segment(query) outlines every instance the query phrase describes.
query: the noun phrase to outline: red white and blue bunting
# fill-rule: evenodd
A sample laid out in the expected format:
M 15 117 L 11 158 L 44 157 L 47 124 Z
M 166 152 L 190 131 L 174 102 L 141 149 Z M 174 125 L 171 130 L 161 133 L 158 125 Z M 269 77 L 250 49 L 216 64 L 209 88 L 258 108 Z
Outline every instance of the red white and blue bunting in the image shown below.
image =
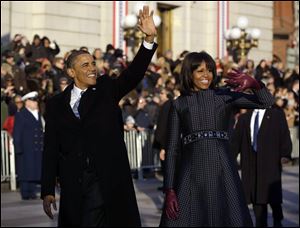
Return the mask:
M 222 58 L 227 56 L 226 44 L 225 35 L 226 32 L 229 28 L 229 1 L 218 1 L 217 4 L 217 57 Z
M 128 1 L 113 1 L 113 45 L 115 48 L 119 48 L 126 52 L 126 43 L 123 38 L 123 34 L 122 21 L 124 21 L 126 16 L 128 13 Z

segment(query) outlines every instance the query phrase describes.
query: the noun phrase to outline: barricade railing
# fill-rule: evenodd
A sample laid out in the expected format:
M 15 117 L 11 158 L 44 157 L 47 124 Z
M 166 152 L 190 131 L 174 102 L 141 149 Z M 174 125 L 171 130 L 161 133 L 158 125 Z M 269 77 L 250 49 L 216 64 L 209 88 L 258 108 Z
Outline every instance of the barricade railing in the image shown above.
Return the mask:
M 148 130 L 139 132 L 139 131 L 132 130 L 130 131 L 124 131 L 124 139 L 127 149 L 130 166 L 132 170 L 138 170 L 138 178 L 141 179 L 143 178 L 143 169 L 152 169 L 154 170 L 160 168 L 160 163 L 158 153 L 155 152 L 152 147 L 154 138 L 154 130 Z
M 139 131 L 124 131 L 124 139 L 127 149 L 128 153 L 128 157 L 131 169 L 138 171 L 138 178 L 141 179 L 143 178 L 143 169 L 148 168 L 153 169 L 158 169 L 160 166 L 159 157 L 157 153 L 155 153 L 152 147 L 154 136 L 154 131 L 148 130 L 150 131 L 137 132 Z M 6 182 L 10 182 L 10 190 L 16 190 L 16 183 L 15 160 L 15 156 L 14 151 L 13 140 L 11 136 L 5 131 L 1 131 L 1 183 Z
M 291 157 L 294 159 L 299 159 L 299 126 L 296 126 L 288 129 L 290 130 L 291 139 L 293 146 Z
M 151 169 L 156 170 L 160 168 L 160 163 L 158 154 L 153 148 L 154 131 L 152 130 L 138 132 L 140 131 L 124 131 L 124 140 L 127 148 L 128 154 L 129 163 L 132 170 L 138 170 L 138 179 L 143 179 L 143 169 L 147 168 Z M 10 182 L 10 190 L 16 190 L 16 183 L 15 160 L 15 156 L 14 151 L 13 140 L 11 136 L 5 131 L 1 131 L 1 183 L 6 182 Z M 299 159 L 299 131 L 296 127 L 290 130 L 291 136 L 293 144 L 293 148 L 292 159 Z
M 15 156 L 14 151 L 13 140 L 10 136 L 6 131 L 1 131 L 1 183 L 4 182 L 10 182 L 10 189 L 12 190 L 16 190 L 16 182 L 15 163 Z

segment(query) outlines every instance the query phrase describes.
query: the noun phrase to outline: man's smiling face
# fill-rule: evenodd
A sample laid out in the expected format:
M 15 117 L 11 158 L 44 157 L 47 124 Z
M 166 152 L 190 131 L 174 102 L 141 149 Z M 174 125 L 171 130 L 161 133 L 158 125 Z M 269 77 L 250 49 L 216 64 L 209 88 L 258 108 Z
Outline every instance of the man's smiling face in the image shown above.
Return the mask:
M 77 56 L 72 67 L 73 68 L 68 69 L 68 74 L 74 79 L 75 85 L 79 88 L 83 90 L 91 86 L 96 84 L 97 75 L 97 71 L 95 62 L 91 54 L 82 54 L 78 56 Z

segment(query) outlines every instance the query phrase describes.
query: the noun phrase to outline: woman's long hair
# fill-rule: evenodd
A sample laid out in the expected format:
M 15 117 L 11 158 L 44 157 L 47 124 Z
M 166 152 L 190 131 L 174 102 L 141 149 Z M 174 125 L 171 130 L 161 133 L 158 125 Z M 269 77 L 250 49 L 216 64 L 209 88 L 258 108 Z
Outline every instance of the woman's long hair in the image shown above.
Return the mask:
M 202 52 L 192 52 L 187 55 L 186 56 L 183 61 L 182 66 L 180 78 L 180 86 L 181 94 L 186 95 L 190 95 L 193 90 L 194 86 L 192 78 L 193 72 L 200 66 L 202 62 L 205 62 L 206 64 L 207 69 L 211 71 L 213 74 L 213 79 L 209 88 L 214 90 L 215 86 L 217 77 L 216 69 L 216 65 L 214 60 L 209 54 L 204 51 L 200 51 Z

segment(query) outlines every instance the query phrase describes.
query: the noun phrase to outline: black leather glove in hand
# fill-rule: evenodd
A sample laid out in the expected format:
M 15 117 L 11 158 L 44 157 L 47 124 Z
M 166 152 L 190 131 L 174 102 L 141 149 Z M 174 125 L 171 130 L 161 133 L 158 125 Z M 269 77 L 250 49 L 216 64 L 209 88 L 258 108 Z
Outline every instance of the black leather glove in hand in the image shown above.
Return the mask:
M 264 87 L 263 86 L 261 82 L 260 84 L 257 80 L 250 76 L 240 71 L 233 69 L 233 71 L 227 74 L 227 78 L 229 78 L 229 79 L 224 81 L 229 85 L 235 88 L 234 91 L 239 92 L 243 91 L 247 89 L 252 89 L 259 90 Z
M 167 189 L 166 191 L 165 189 L 166 196 L 165 207 L 165 211 L 168 218 L 169 219 L 176 220 L 178 217 L 178 203 L 176 194 L 174 190 L 172 189 Z

